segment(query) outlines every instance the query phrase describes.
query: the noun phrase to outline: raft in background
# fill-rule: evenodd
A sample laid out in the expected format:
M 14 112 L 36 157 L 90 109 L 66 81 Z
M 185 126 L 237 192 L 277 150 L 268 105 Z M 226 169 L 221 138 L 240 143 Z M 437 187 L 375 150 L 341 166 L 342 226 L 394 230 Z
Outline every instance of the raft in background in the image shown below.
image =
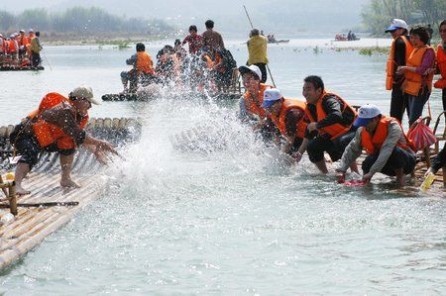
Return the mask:
M 25 180 L 27 188 L 31 190 L 32 194 L 18 198 L 18 213 L 12 221 L 5 221 L 4 225 L 0 224 L 0 271 L 16 261 L 22 256 L 42 242 L 46 237 L 70 221 L 73 216 L 92 201 L 98 198 L 103 191 L 106 178 L 96 178 L 98 172 L 104 171 L 92 154 L 80 148 L 73 165 L 73 173 L 77 181 L 82 184 L 82 188 L 70 189 L 60 187 L 60 167 L 57 153 L 43 154 L 39 162 Z M 105 139 L 112 143 L 119 148 L 138 139 L 141 131 L 141 124 L 135 119 L 118 118 L 112 119 L 91 119 L 86 129 L 91 134 L 98 138 Z M 11 170 L 8 157 L 12 155 L 12 148 L 9 142 L 9 136 L 15 126 L 0 127 L 0 165 L 2 171 Z M 12 217 L 8 209 L 0 210 L 0 221 L 4 221 L 8 216 Z M 0 205 L 3 208 L 10 205 L 4 201 L 4 194 L 0 192 Z M 25 207 L 30 204 L 43 205 L 39 207 Z
M 19 66 L 9 66 L 3 65 L 1 66 L 0 67 L 0 71 L 41 71 L 45 69 L 43 66 L 34 67 L 28 66 L 21 67 Z
M 169 98 L 181 100 L 188 99 L 201 99 L 205 100 L 210 98 L 217 100 L 238 100 L 243 95 L 240 93 L 227 93 L 221 92 L 223 93 L 212 94 L 206 95 L 205 93 L 195 92 L 187 92 L 179 94 L 177 93 L 170 94 Z M 145 93 L 122 93 L 118 94 L 105 94 L 101 97 L 103 101 L 148 101 L 152 99 L 156 99 L 157 95 L 152 95 Z

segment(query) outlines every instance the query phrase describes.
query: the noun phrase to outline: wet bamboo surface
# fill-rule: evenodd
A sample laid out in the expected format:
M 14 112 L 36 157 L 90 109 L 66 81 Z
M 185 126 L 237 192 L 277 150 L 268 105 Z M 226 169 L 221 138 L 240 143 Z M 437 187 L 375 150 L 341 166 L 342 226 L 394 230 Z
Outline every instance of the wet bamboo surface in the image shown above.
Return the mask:
M 78 205 L 60 205 L 45 207 L 23 207 L 19 206 L 17 215 L 11 220 L 0 224 L 0 271 L 12 264 L 44 240 L 48 236 L 70 221 L 75 214 L 94 200 L 99 198 L 105 187 L 105 179 L 99 176 L 104 173 L 105 168 L 98 163 L 90 152 L 80 148 L 75 157 L 72 174 L 73 179 L 80 184 L 82 188 L 64 188 L 60 186 L 60 170 L 59 159 L 56 153 L 42 155 L 37 165 L 23 182 L 24 187 L 32 192 L 31 194 L 18 197 L 17 203 L 22 204 L 56 202 L 78 202 Z M 137 139 L 140 132 L 140 125 L 136 120 L 124 118 L 120 119 L 92 119 L 87 129 L 96 137 L 106 139 L 118 148 Z M 13 171 L 12 166 L 7 164 L 7 157 L 11 155 L 12 149 L 8 137 L 14 126 L 0 127 L 0 150 L 2 172 Z M 9 213 L 9 208 L 0 209 L 0 219 L 4 220 Z M 7 205 L 4 193 L 0 191 L 0 205 Z

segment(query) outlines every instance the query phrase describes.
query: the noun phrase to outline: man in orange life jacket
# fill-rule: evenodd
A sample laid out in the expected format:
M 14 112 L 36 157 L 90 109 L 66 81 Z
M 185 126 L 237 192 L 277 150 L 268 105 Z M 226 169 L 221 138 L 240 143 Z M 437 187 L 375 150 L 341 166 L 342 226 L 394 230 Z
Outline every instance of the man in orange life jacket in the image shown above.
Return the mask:
M 355 110 L 345 101 L 337 95 L 325 91 L 322 79 L 318 76 L 309 76 L 304 79 L 303 93 L 302 93 L 306 100 L 306 115 L 310 123 L 308 124 L 304 139 L 301 146 L 294 156 L 297 162 L 301 161 L 302 154 L 307 151 L 311 162 L 314 163 L 323 174 L 328 173 L 324 157 L 324 152 L 328 153 L 332 161 L 337 161 L 341 157 L 343 152 L 350 141 L 354 136 L 354 130 L 352 125 L 356 116 Z M 357 171 L 355 164 L 353 164 L 351 169 Z
M 296 152 L 302 143 L 305 134 L 307 123 L 304 119 L 305 117 L 305 110 L 306 106 L 305 102 L 294 99 L 288 99 L 283 97 L 278 89 L 274 88 L 266 89 L 264 93 L 264 98 L 262 106 L 266 111 L 268 118 L 272 123 L 278 132 L 278 137 L 275 138 L 279 145 L 282 139 L 286 140 L 284 144 L 281 148 L 283 152 L 291 155 Z
M 155 79 L 155 72 L 153 66 L 153 62 L 150 56 L 145 51 L 145 45 L 142 43 L 136 43 L 136 54 L 131 56 L 130 59 L 125 60 L 127 65 L 131 65 L 134 67 L 129 71 L 125 71 L 121 72 L 121 78 L 124 88 L 124 92 L 136 92 L 137 85 L 139 76 L 144 75 L 151 79 Z M 130 86 L 127 86 L 129 82 Z
M 391 33 L 393 40 L 387 62 L 386 73 L 387 71 L 386 82 L 386 89 L 392 91 L 391 94 L 390 115 L 402 122 L 404 111 L 408 106 L 407 97 L 403 95 L 402 86 L 404 79 L 404 74 L 400 74 L 396 72 L 398 67 L 406 65 L 406 62 L 410 55 L 413 49 L 408 36 L 408 25 L 404 20 L 398 19 L 393 19 L 390 26 L 386 29 L 385 33 Z
M 364 149 L 368 155 L 362 163 L 362 169 L 364 174 L 362 180 L 366 183 L 370 182 L 375 173 L 379 172 L 391 176 L 396 176 L 400 186 L 404 186 L 405 180 L 405 174 L 410 174 L 414 169 L 416 161 L 416 157 L 411 148 L 411 143 L 405 135 L 399 122 L 395 118 L 383 116 L 379 109 L 374 105 L 368 104 L 361 107 L 358 112 L 359 114 L 354 124 L 358 129 L 353 140 L 350 143 L 343 154 L 337 171 L 338 181 L 342 182 L 345 178 L 345 173 L 349 165 L 359 157 Z
M 95 156 L 100 162 L 105 163 L 106 159 L 105 153 L 110 152 L 116 154 L 115 150 L 108 142 L 94 138 L 86 133 L 84 129 L 88 121 L 88 111 L 91 107 L 91 104 L 100 104 L 93 96 L 91 88 L 81 86 L 72 91 L 67 98 L 58 93 L 48 93 L 42 100 L 37 110 L 28 115 L 27 120 L 16 126 L 14 131 L 9 138 L 20 156 L 15 175 L 16 188 L 17 194 L 21 195 L 31 193 L 22 187 L 22 180 L 38 161 L 38 156 L 41 151 L 55 152 L 59 152 L 60 156 L 61 172 L 61 181 L 60 183 L 62 187 L 81 187 L 71 179 L 71 171 L 76 148 L 82 145 L 94 152 Z

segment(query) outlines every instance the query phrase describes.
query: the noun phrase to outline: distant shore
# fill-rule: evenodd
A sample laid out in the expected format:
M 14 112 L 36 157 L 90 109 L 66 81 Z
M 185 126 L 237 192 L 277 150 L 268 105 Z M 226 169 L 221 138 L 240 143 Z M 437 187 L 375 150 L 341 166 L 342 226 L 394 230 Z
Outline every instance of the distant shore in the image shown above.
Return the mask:
M 45 45 L 57 46 L 68 45 L 115 45 L 119 47 L 126 47 L 130 44 L 143 41 L 152 41 L 161 40 L 166 38 L 166 36 L 150 35 L 145 35 L 141 34 L 137 35 L 133 35 L 126 33 L 106 33 L 99 35 L 87 35 L 76 33 L 46 33 L 42 32 L 40 37 L 41 43 Z

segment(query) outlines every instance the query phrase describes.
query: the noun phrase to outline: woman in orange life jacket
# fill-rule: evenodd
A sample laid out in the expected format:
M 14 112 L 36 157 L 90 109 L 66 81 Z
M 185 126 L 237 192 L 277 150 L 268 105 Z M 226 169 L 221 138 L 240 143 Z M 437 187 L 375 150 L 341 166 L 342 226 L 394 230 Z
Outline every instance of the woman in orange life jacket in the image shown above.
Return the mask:
M 306 106 L 305 102 L 294 99 L 287 99 L 282 96 L 279 90 L 275 88 L 265 90 L 262 106 L 266 111 L 268 118 L 277 131 L 275 139 L 277 144 L 281 144 L 283 138 L 284 142 L 281 148 L 282 152 L 292 155 L 296 152 L 302 143 L 307 125 L 305 118 L 305 110 Z
M 403 85 L 403 93 L 408 97 L 409 117 L 409 125 L 412 125 L 422 114 L 423 108 L 430 95 L 432 87 L 433 73 L 425 74 L 430 69 L 435 68 L 435 52 L 427 43 L 429 39 L 429 34 L 425 27 L 418 27 L 410 30 L 411 38 L 411 42 L 414 47 L 414 49 L 409 57 L 405 66 L 400 66 L 396 69 L 398 74 L 404 74 L 405 78 Z
M 106 163 L 106 157 L 105 153 L 109 152 L 117 154 L 114 148 L 108 142 L 94 138 L 86 133 L 84 129 L 88 121 L 88 111 L 91 107 L 91 104 L 100 104 L 93 96 L 91 88 L 82 86 L 75 89 L 70 93 L 68 98 L 58 93 L 49 93 L 42 100 L 37 110 L 28 115 L 27 120 L 16 126 L 10 137 L 10 141 L 21 156 L 16 169 L 15 178 L 17 194 L 22 195 L 31 193 L 22 187 L 22 180 L 38 161 L 38 156 L 41 151 L 54 152 L 59 152 L 61 168 L 61 181 L 60 183 L 62 187 L 81 187 L 71 179 L 71 171 L 76 148 L 82 145 L 93 152 L 100 163 Z
M 271 138 L 271 127 L 268 123 L 266 113 L 262 105 L 264 98 L 264 93 L 266 89 L 272 88 L 272 86 L 261 83 L 261 71 L 258 66 L 254 65 L 248 66 L 240 66 L 238 69 L 242 77 L 243 84 L 246 90 L 246 91 L 239 103 L 240 110 L 239 111 L 239 117 L 242 121 L 251 123 L 255 131 L 259 131 L 263 136 L 265 140 Z
M 354 136 L 356 130 L 353 126 L 353 122 L 356 116 L 355 110 L 345 101 L 337 95 L 325 91 L 322 79 L 318 76 L 309 76 L 304 79 L 303 93 L 307 103 L 305 112 L 310 123 L 307 126 L 305 137 L 301 146 L 294 156 L 297 162 L 299 162 L 304 152 L 307 150 L 310 161 L 315 164 L 320 171 L 324 174 L 328 173 L 324 157 L 324 152 L 327 152 L 333 162 L 339 160 L 345 148 Z M 357 171 L 356 165 L 352 164 L 351 170 Z
M 439 28 L 439 32 L 441 39 L 440 45 L 438 43 L 436 55 L 438 72 L 442 77 L 434 83 L 434 87 L 442 90 L 442 96 L 443 110 L 446 110 L 446 20 L 443 20 L 440 24 Z
M 358 112 L 359 114 L 354 124 L 358 129 L 353 140 L 350 142 L 342 156 L 337 172 L 338 181 L 345 181 L 345 173 L 350 164 L 359 157 L 364 149 L 368 155 L 362 163 L 363 176 L 362 181 L 368 184 L 376 172 L 380 172 L 389 176 L 396 176 L 399 186 L 405 186 L 405 174 L 411 174 L 415 167 L 416 160 L 416 156 L 411 147 L 411 143 L 405 135 L 399 122 L 394 118 L 384 116 L 376 105 L 368 104 L 361 107 Z
M 134 67 L 129 71 L 125 71 L 121 72 L 121 78 L 124 88 L 124 92 L 136 92 L 137 85 L 139 76 L 142 75 L 148 76 L 150 78 L 155 78 L 155 72 L 153 68 L 153 62 L 150 56 L 145 51 L 145 45 L 142 43 L 136 43 L 136 54 L 131 56 L 130 58 L 126 60 L 126 65 L 131 65 Z

